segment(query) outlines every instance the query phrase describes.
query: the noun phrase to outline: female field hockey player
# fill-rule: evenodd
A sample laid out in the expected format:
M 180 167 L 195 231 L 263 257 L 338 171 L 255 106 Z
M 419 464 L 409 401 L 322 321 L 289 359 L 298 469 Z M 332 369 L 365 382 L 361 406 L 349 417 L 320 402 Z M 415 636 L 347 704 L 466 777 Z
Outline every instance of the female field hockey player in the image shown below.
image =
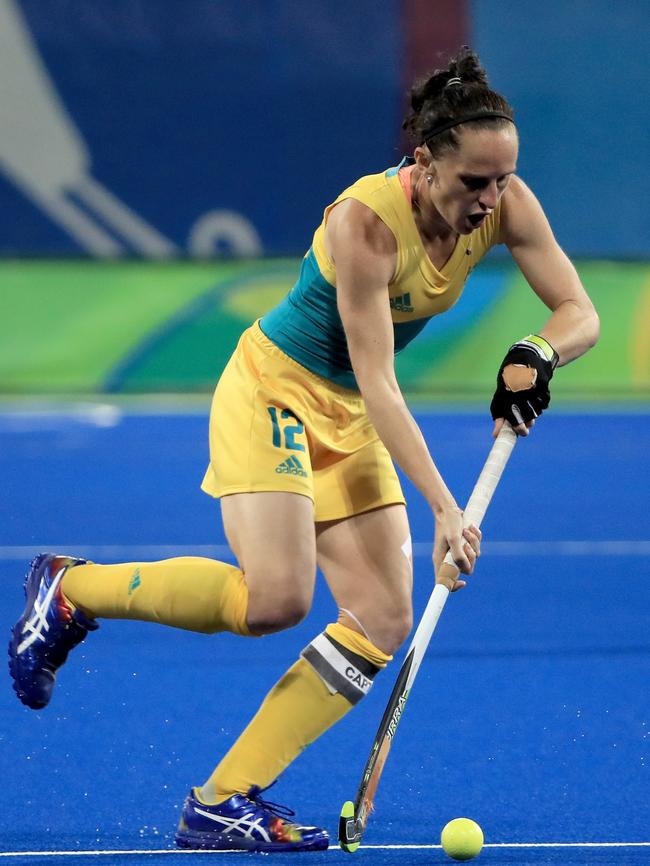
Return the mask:
M 359 702 L 411 630 L 411 545 L 405 502 L 392 461 L 398 463 L 429 503 L 435 528 L 433 563 L 435 573 L 448 549 L 462 574 L 471 574 L 480 551 L 480 531 L 462 528 L 462 512 L 442 478 L 401 393 L 394 374 L 394 353 L 411 341 L 430 319 L 456 303 L 471 270 L 494 244 L 505 243 L 533 290 L 551 311 L 544 328 L 509 347 L 499 371 L 491 409 L 496 433 L 506 418 L 523 437 L 549 403 L 549 382 L 556 368 L 584 354 L 598 339 L 598 318 L 570 262 L 558 246 L 536 197 L 515 174 L 519 141 L 510 105 L 489 87 L 476 55 L 464 49 L 448 66 L 414 87 L 405 128 L 416 140 L 413 157 L 388 170 L 359 179 L 326 208 L 295 286 L 277 307 L 245 331 L 215 390 L 210 425 L 211 458 L 202 489 L 220 499 L 226 534 L 240 567 L 201 558 L 178 558 L 160 562 L 98 565 L 64 556 L 42 555 L 35 559 L 26 580 L 27 607 L 13 630 L 9 661 L 18 698 L 29 707 L 42 708 L 49 702 L 57 671 L 70 652 L 102 618 L 141 619 L 206 633 L 225 631 L 247 636 L 268 634 L 297 624 L 310 609 L 317 563 L 322 570 L 339 609 L 338 620 L 317 635 L 265 699 L 252 721 L 203 785 L 192 788 L 184 804 L 176 838 L 180 847 L 274 851 L 322 849 L 329 845 L 326 831 L 291 821 L 292 811 L 265 802 L 261 795 L 298 754 Z M 528 369 L 526 387 L 516 392 L 506 389 L 502 372 L 513 363 Z

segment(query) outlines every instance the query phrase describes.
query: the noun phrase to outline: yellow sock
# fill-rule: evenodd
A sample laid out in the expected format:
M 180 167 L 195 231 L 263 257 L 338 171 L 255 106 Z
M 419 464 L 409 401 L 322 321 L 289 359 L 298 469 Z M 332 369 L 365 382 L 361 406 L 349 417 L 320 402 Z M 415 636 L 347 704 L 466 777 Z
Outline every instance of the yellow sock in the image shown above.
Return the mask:
M 332 694 L 322 678 L 305 659 L 301 658 L 290 668 L 269 693 L 255 716 L 199 792 L 202 801 L 212 804 L 221 802 L 238 792 L 245 794 L 254 785 L 264 788 L 271 784 L 302 751 L 350 710 L 353 704 L 339 693 Z M 328 626 L 325 632 L 346 648 L 370 662 L 377 668 L 383 668 L 392 657 L 385 654 L 364 637 L 337 622 Z
M 248 590 L 241 570 L 231 565 L 214 560 L 196 557 L 181 557 L 157 562 L 145 562 L 110 565 L 89 564 L 76 566 L 67 570 L 62 580 L 62 592 L 71 603 L 92 617 L 144 620 L 204 633 L 227 631 L 242 635 L 251 635 L 246 623 Z

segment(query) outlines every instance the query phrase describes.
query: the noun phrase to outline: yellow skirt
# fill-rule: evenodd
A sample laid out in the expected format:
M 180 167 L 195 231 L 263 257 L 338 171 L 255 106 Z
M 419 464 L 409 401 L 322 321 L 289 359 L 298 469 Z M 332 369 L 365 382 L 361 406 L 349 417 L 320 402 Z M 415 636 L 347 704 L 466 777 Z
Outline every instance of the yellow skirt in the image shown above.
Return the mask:
M 405 502 L 392 460 L 367 416 L 363 399 L 358 392 L 338 386 L 314 374 L 289 357 L 267 338 L 256 322 L 244 332 L 216 387 L 210 415 L 210 461 L 201 488 L 215 498 L 235 493 L 284 491 L 308 496 L 314 503 L 316 521 L 339 519 L 386 505 Z

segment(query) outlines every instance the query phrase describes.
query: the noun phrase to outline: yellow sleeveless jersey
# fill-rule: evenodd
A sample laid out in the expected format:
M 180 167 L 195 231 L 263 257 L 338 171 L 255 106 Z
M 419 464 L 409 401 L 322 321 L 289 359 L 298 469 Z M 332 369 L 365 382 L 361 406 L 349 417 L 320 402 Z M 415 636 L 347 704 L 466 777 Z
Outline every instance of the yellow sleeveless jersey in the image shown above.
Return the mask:
M 411 205 L 400 180 L 399 171 L 412 161 L 404 160 L 400 165 L 378 174 L 363 177 L 350 186 L 325 210 L 323 221 L 314 234 L 312 246 L 304 258 L 298 281 L 282 302 L 260 320 L 260 326 L 264 334 L 292 358 L 311 371 L 344 387 L 357 388 L 348 353 L 345 335 L 336 304 L 336 268 L 325 249 L 324 238 L 328 214 L 341 201 L 354 198 L 375 212 L 395 236 L 397 248 L 396 270 L 388 289 L 395 339 L 395 351 L 399 352 L 422 330 L 430 318 L 447 310 L 458 300 L 471 270 L 490 248 L 500 242 L 500 203 L 480 227 L 468 235 L 461 235 L 445 265 L 439 271 L 431 262 L 422 243 L 414 218 Z

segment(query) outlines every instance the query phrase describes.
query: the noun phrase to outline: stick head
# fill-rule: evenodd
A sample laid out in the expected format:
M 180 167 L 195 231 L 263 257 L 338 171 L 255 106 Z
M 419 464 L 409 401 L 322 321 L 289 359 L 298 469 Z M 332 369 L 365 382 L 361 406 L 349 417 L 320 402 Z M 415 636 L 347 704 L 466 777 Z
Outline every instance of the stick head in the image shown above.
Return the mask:
M 346 801 L 343 805 L 341 810 L 339 822 L 339 832 L 338 834 L 340 847 L 348 853 L 353 853 L 360 847 L 361 833 L 358 821 L 355 816 L 354 803 L 351 801 Z

